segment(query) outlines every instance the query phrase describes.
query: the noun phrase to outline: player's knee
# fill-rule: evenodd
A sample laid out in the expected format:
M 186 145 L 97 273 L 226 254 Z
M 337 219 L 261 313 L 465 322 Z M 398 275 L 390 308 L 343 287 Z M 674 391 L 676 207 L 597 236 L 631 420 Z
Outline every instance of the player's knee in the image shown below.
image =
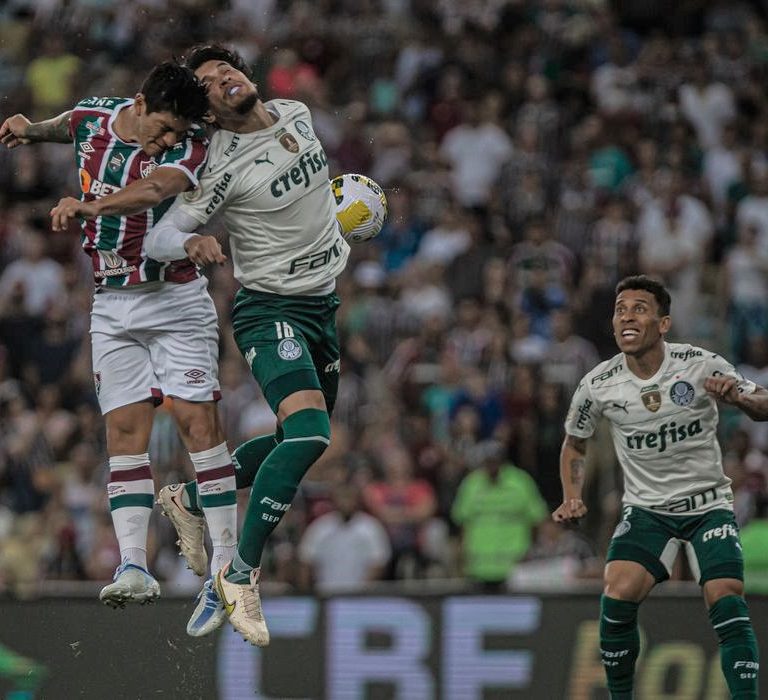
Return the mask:
M 284 435 L 284 441 L 301 441 L 306 449 L 311 450 L 313 459 L 318 459 L 327 448 L 330 442 L 331 432 L 330 420 L 327 411 L 313 408 L 307 408 L 293 413 L 284 420 L 282 424 Z
M 116 420 L 112 420 L 107 423 L 106 432 L 108 450 L 111 455 L 118 455 L 140 453 L 146 452 L 148 436 L 143 428 L 129 421 Z
M 711 607 L 718 601 L 728 596 L 738 596 L 743 597 L 744 591 L 743 582 L 737 579 L 714 579 L 706 582 L 703 587 L 707 605 Z
M 611 580 L 606 580 L 603 592 L 605 596 L 615 600 L 636 602 L 642 599 L 642 583 L 629 577 L 625 578 L 617 577 Z
M 209 449 L 221 443 L 222 439 L 216 417 L 215 408 L 208 404 L 201 403 L 197 404 L 189 403 L 182 408 L 184 409 L 175 411 L 176 420 L 179 431 L 186 446 L 190 452 L 197 452 Z

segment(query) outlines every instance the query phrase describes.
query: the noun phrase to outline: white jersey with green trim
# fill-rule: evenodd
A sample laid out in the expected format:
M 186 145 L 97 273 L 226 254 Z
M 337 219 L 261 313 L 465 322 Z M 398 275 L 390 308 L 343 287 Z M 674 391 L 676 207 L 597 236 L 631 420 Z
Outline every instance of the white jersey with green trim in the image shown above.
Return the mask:
M 331 292 L 335 285 L 335 279 L 344 269 L 349 253 L 349 245 L 342 237 L 335 215 L 335 204 L 329 183 L 327 157 L 313 130 L 309 109 L 303 103 L 289 100 L 274 100 L 266 103 L 266 108 L 278 119 L 272 126 L 249 133 L 236 133 L 220 129 L 212 137 L 205 166 L 197 189 L 182 195 L 179 200 L 179 209 L 203 224 L 220 210 L 230 240 L 235 277 L 245 288 L 282 295 L 319 295 Z
M 641 379 L 627 368 L 625 356 L 621 353 L 598 365 L 584 377 L 574 393 L 565 424 L 566 434 L 588 439 L 594 432 L 598 420 L 602 415 L 609 421 L 615 450 L 624 474 L 624 504 L 638 506 L 673 515 L 682 515 L 705 512 L 717 508 L 732 508 L 731 480 L 724 474 L 720 447 L 716 435 L 718 420 L 717 402 L 704 389 L 704 380 L 709 376 L 725 375 L 737 378 L 739 392 L 752 393 L 757 389 L 755 384 L 743 378 L 727 360 L 707 350 L 687 344 L 665 343 L 664 359 L 658 372 L 650 379 Z

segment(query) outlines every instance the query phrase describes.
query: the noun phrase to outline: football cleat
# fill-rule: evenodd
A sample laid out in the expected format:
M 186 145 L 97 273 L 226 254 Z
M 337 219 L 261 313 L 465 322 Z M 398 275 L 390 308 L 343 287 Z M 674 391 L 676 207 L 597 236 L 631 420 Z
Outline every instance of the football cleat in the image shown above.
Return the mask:
M 262 610 L 259 593 L 259 587 L 260 569 L 256 568 L 251 571 L 249 583 L 243 584 L 231 583 L 225 579 L 225 575 L 231 565 L 231 561 L 217 573 L 214 579 L 215 588 L 231 624 L 243 636 L 245 640 L 256 646 L 263 647 L 268 646 L 270 639 L 269 634 Z
M 176 543 L 185 559 L 189 568 L 198 576 L 205 575 L 208 564 L 208 557 L 204 543 L 204 534 L 205 522 L 204 518 L 193 514 L 183 505 L 181 497 L 185 484 L 173 484 L 163 487 L 159 492 L 157 502 L 161 507 L 164 514 L 169 518 L 175 529 L 179 538 Z
M 134 564 L 126 563 L 117 567 L 113 579 L 113 583 L 109 584 L 102 589 L 99 595 L 100 600 L 105 604 L 113 608 L 124 607 L 126 603 L 136 603 L 145 604 L 154 602 L 160 595 L 160 588 L 156 579 L 144 569 Z
M 188 635 L 195 637 L 205 636 L 220 627 L 226 618 L 226 614 L 223 603 L 219 597 L 213 584 L 213 579 L 207 579 L 197 598 L 197 605 L 188 622 L 186 629 Z

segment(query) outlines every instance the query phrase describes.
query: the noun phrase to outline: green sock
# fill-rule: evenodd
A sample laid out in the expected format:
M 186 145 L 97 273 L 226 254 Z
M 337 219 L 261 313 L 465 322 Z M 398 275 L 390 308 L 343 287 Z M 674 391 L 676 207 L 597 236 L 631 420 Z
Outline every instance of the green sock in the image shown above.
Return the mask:
M 330 440 L 330 421 L 326 411 L 315 409 L 303 409 L 289 416 L 283 423 L 284 440 L 273 448 L 256 473 L 238 547 L 239 560 L 253 568 L 258 567 L 266 540 L 290 507 L 301 480 L 306 472 L 325 450 Z M 247 579 L 247 573 L 232 567 L 225 578 L 234 583 L 244 583 Z
M 185 483 L 182 495 L 182 503 L 192 514 L 200 516 L 204 514 L 198 498 L 197 483 L 196 479 Z
M 278 427 L 276 433 L 256 437 L 240 445 L 233 453 L 233 464 L 235 468 L 236 489 L 251 487 L 257 472 L 262 463 L 283 437 L 282 429 Z M 185 484 L 184 489 L 185 493 L 182 497 L 183 504 L 195 515 L 203 515 L 198 496 L 196 479 Z
M 612 700 L 631 700 L 634 678 L 635 664 L 639 654 L 640 645 L 637 618 L 639 603 L 620 600 L 601 595 L 600 637 L 600 651 L 607 679 L 607 683 Z
M 256 437 L 240 445 L 233 453 L 233 461 L 235 468 L 236 485 L 237 489 L 249 487 L 253 484 L 257 473 L 262 464 L 272 451 L 283 439 L 282 429 L 278 428 L 276 433 Z
M 733 700 L 758 700 L 758 684 L 759 656 L 757 642 L 751 622 L 747 605 L 744 599 L 738 595 L 731 595 L 721 598 L 712 605 L 709 611 L 709 616 L 719 640 L 722 670 Z

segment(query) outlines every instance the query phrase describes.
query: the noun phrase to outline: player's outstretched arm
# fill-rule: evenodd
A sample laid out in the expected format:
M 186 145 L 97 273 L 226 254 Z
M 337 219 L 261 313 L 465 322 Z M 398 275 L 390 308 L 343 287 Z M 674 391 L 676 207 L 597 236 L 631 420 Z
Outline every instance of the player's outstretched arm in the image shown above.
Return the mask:
M 8 148 L 14 148 L 20 145 L 26 145 L 31 143 L 44 142 L 71 143 L 70 124 L 71 111 L 67 111 L 50 119 L 39 122 L 31 122 L 22 114 L 16 114 L 6 119 L 0 126 L 0 141 Z
M 123 216 L 140 213 L 157 206 L 166 199 L 173 197 L 189 189 L 191 183 L 187 175 L 180 169 L 169 167 L 159 167 L 146 178 L 135 180 L 117 192 L 88 202 L 83 202 L 71 197 L 64 197 L 51 211 L 52 229 L 56 231 L 66 229 L 70 220 L 77 217 L 92 218 L 104 215 L 114 215 Z
M 754 392 L 746 393 L 739 390 L 740 381 L 736 378 L 726 375 L 718 375 L 705 378 L 704 387 L 708 394 L 722 402 L 737 407 L 753 420 L 758 421 L 768 421 L 768 390 L 758 385 Z
M 582 492 L 584 484 L 586 451 L 587 440 L 570 435 L 566 435 L 561 447 L 560 460 L 560 474 L 563 491 L 563 502 L 552 514 L 553 521 L 564 522 L 576 520 L 586 515 L 587 509 L 582 500 Z
M 177 201 L 160 221 L 149 230 L 145 239 L 145 251 L 150 258 L 160 261 L 168 261 L 179 260 L 187 257 L 197 265 L 205 265 L 213 263 L 222 264 L 227 258 L 223 253 L 219 242 L 215 237 L 196 233 L 200 223 L 192 216 L 180 209 Z

